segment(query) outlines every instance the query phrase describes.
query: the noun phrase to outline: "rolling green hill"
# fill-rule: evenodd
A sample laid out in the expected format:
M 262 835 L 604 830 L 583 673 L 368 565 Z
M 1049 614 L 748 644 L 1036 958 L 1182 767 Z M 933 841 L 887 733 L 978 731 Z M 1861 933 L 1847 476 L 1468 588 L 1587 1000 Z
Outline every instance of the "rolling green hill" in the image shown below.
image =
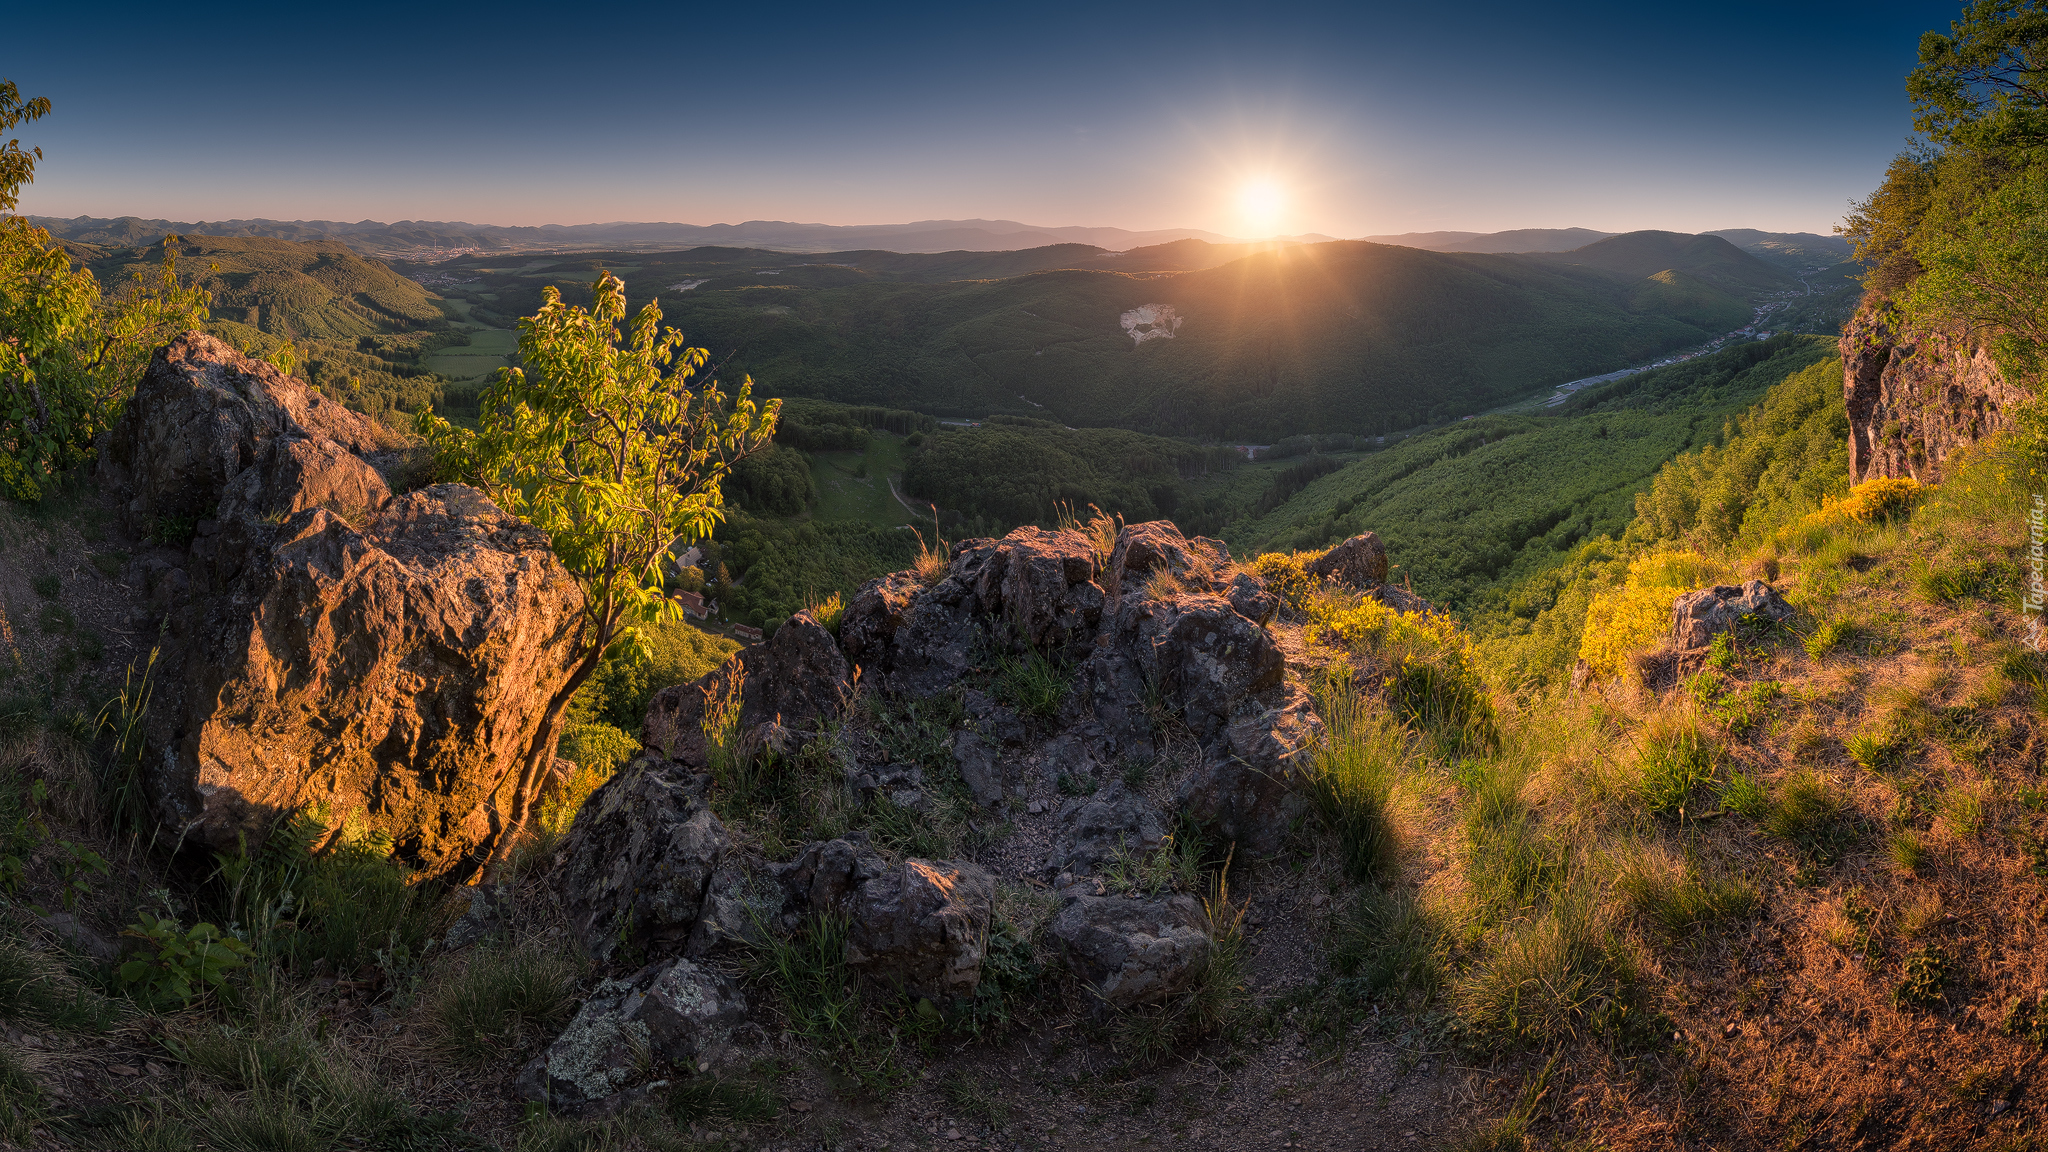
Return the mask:
M 1636 514 L 1636 499 L 1667 460 L 1724 436 L 1726 423 L 1782 380 L 1833 360 L 1832 340 L 1785 335 L 1626 379 L 1580 394 L 1557 415 L 1484 417 L 1424 434 L 1315 479 L 1276 510 L 1231 522 L 1221 533 L 1237 552 L 1320 547 L 1365 529 L 1379 533 L 1420 594 L 1454 609 L 1475 610 L 1513 586 L 1559 563 L 1582 539 L 1622 533 Z
M 1532 255 L 1526 259 L 1596 268 L 1636 280 L 1668 270 L 1680 272 L 1734 296 L 1783 290 L 1796 284 L 1792 275 L 1746 252 L 1721 237 L 1646 230 L 1611 237 L 1567 252 Z
M 378 261 L 364 259 L 337 242 L 303 243 L 270 238 L 198 236 L 181 246 L 180 270 L 213 293 L 209 331 L 242 347 L 263 352 L 289 340 L 298 352 L 298 373 L 344 402 L 373 415 L 414 411 L 441 398 L 442 378 L 423 364 L 436 349 L 465 340 L 428 290 Z M 67 246 L 103 284 L 118 284 L 137 271 L 149 276 L 162 262 L 164 249 L 160 242 L 142 248 Z

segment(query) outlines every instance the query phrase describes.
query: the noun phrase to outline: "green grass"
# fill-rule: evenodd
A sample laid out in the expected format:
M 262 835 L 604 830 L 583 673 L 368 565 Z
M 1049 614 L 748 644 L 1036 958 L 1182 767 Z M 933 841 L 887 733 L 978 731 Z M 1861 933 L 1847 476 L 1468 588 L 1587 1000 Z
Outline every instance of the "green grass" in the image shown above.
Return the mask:
M 1327 730 L 1325 740 L 1313 750 L 1308 789 L 1327 828 L 1336 836 L 1345 873 L 1356 882 L 1369 882 L 1391 876 L 1398 865 L 1398 845 L 1386 811 L 1413 742 L 1408 732 L 1381 713 L 1369 712 L 1347 682 L 1326 684 L 1319 701 Z
M 1712 780 L 1721 757 L 1721 749 L 1696 721 L 1686 718 L 1665 718 L 1651 725 L 1643 734 L 1639 763 L 1641 790 L 1645 804 L 1653 814 L 1682 818 L 1694 793 Z
M 422 362 L 423 367 L 451 380 L 469 380 L 489 374 L 511 362 L 509 358 L 517 351 L 518 333 L 512 330 L 496 328 L 464 327 L 470 343 L 439 349 Z
M 915 522 L 916 518 L 890 494 L 889 478 L 902 472 L 905 462 L 904 437 L 880 430 L 869 430 L 866 448 L 860 452 L 836 451 L 809 453 L 812 475 L 819 496 L 814 515 L 821 520 L 852 521 L 888 528 Z
M 480 949 L 466 959 L 459 972 L 442 977 L 426 1002 L 439 1047 L 460 1061 L 482 1066 L 552 1035 L 572 1012 L 575 983 L 581 968 L 564 949 L 538 943 L 524 943 L 501 949 Z

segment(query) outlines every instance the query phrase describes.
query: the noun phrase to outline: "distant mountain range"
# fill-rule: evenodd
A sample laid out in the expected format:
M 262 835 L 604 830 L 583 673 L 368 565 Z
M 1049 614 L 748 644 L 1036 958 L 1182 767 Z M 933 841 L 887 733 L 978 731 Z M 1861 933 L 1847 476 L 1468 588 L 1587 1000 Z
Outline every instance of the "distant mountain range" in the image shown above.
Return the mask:
M 111 247 L 147 246 L 167 234 L 273 238 L 304 242 L 336 241 L 363 255 L 421 260 L 458 251 L 483 252 L 608 250 L 613 251 L 672 250 L 704 246 L 741 247 L 795 253 L 819 253 L 866 249 L 908 253 L 960 251 L 1012 251 L 1062 244 L 1082 244 L 1116 252 L 1188 239 L 1236 244 L 1232 238 L 1197 229 L 1137 231 L 1108 227 L 1041 227 L 1003 220 L 935 220 L 889 225 L 838 226 L 770 221 L 707 225 L 620 222 L 566 226 L 512 227 L 454 222 L 361 222 L 248 220 L 181 222 L 131 217 L 27 218 L 65 241 Z M 1301 243 L 1327 241 L 1333 237 L 1312 234 L 1275 239 Z
M 1618 235 L 1584 228 L 1522 229 L 1492 233 L 1446 231 L 1367 236 L 1367 241 L 1441 252 L 1489 253 L 1559 253 L 1573 250 Z M 1811 269 L 1839 264 L 1851 259 L 1851 246 L 1845 238 L 1808 233 L 1776 233 L 1738 228 L 1700 233 L 1705 236 L 1717 236 L 1762 259 L 1790 268 Z

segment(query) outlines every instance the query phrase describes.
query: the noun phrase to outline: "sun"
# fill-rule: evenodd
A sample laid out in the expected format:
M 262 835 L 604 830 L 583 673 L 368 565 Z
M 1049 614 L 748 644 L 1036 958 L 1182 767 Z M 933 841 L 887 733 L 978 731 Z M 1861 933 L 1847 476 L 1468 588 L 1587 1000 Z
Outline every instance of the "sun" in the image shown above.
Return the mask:
M 1253 236 L 1265 236 L 1277 231 L 1287 208 L 1286 191 L 1274 179 L 1262 177 L 1248 180 L 1239 187 L 1237 195 L 1238 215 Z

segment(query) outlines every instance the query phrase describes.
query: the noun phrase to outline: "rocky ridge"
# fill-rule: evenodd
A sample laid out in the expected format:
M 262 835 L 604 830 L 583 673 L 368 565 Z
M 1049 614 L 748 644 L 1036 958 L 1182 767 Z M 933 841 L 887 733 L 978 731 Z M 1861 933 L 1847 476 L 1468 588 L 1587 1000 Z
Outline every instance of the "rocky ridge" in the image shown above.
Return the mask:
M 997 885 L 1028 885 L 1056 901 L 1049 933 L 1099 1010 L 1157 1003 L 1190 990 L 1209 963 L 1215 926 L 1194 894 L 1118 882 L 1132 866 L 1191 830 L 1248 855 L 1276 852 L 1308 808 L 1298 786 L 1322 726 L 1269 628 L 1280 602 L 1258 576 L 1232 567 L 1226 547 L 1158 522 L 1125 526 L 1109 547 L 1080 532 L 1022 528 L 1003 538 L 962 541 L 935 580 L 902 571 L 871 582 L 847 603 L 834 629 L 807 611 L 697 683 L 662 690 L 649 709 L 641 756 L 593 793 L 555 853 L 552 884 L 591 953 L 716 964 L 732 943 L 829 914 L 847 923 L 847 963 L 918 998 L 942 1002 L 971 994 L 981 979 Z M 858 831 L 804 845 L 787 861 L 766 860 L 709 807 L 714 771 L 733 756 L 791 750 L 825 740 L 850 802 L 928 812 L 953 769 L 990 831 L 968 860 L 891 856 Z M 966 721 L 953 731 L 949 772 L 896 762 L 839 729 L 864 691 L 888 704 L 956 693 Z M 1070 670 L 1066 693 L 1048 715 L 1028 716 L 987 692 L 991 668 L 1030 657 Z M 1372 584 L 1386 572 L 1384 549 L 1368 535 L 1348 543 L 1329 577 Z M 584 1107 L 596 1104 L 534 1073 L 525 1089 Z M 583 1071 L 587 1084 L 621 1087 L 627 1080 Z

